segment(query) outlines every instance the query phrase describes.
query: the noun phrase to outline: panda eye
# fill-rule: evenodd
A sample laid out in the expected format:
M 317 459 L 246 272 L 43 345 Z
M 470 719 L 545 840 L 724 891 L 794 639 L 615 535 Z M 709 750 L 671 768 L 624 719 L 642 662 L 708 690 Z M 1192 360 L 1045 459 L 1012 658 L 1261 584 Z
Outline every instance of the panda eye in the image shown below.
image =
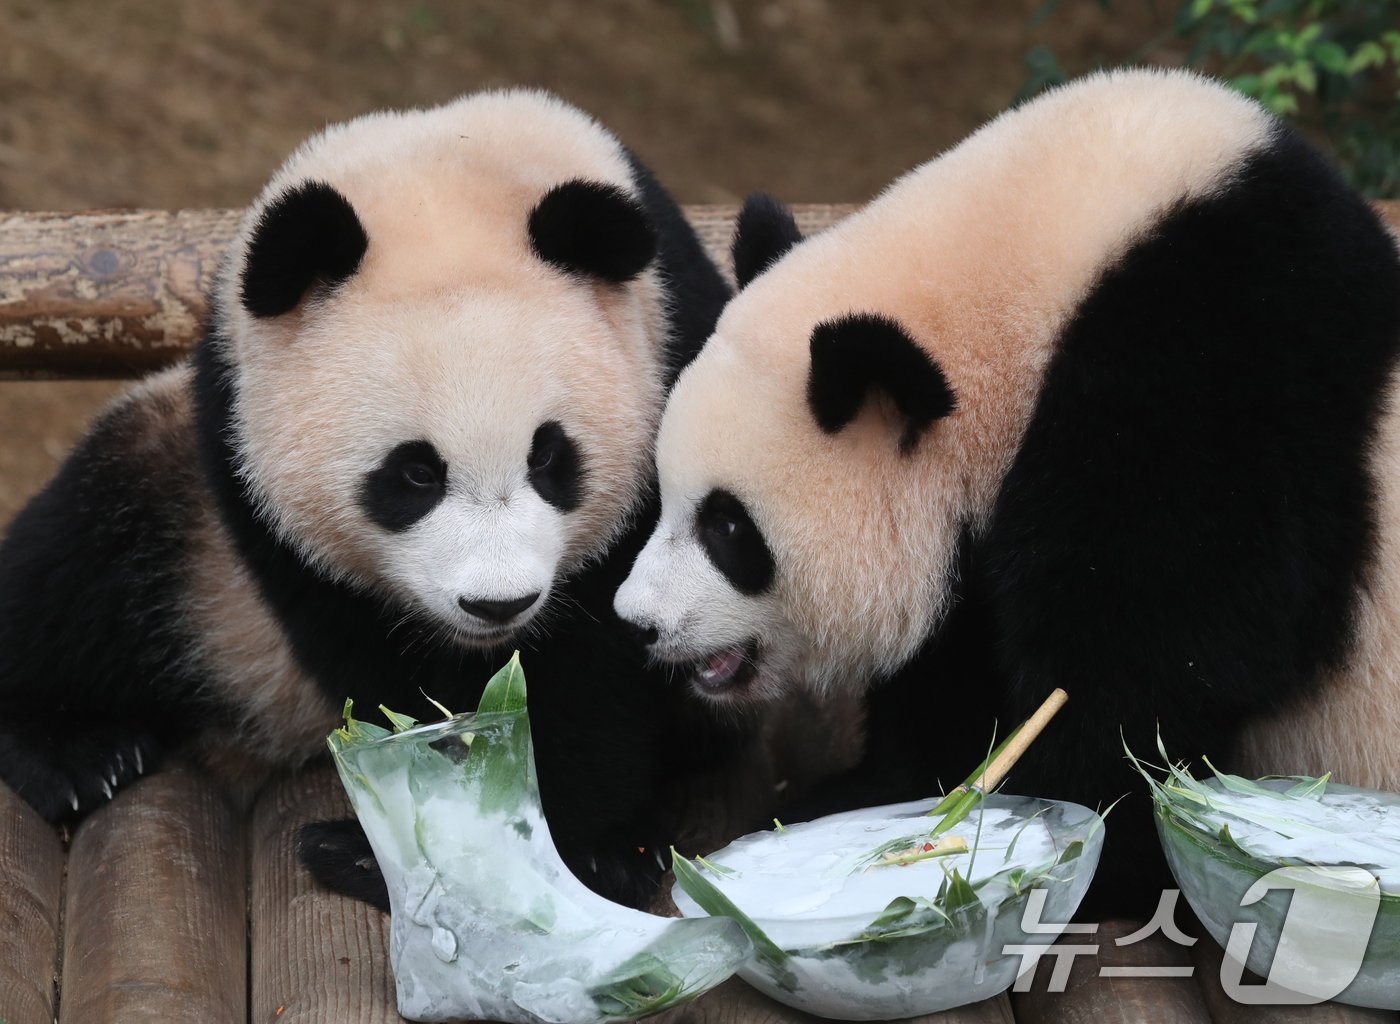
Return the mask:
M 774 560 L 761 531 L 740 499 L 725 489 L 711 490 L 697 508 L 696 527 L 699 541 L 711 561 L 739 592 L 749 595 L 761 594 L 771 585 L 775 572 Z
M 721 538 L 726 539 L 732 538 L 739 529 L 739 523 L 732 518 L 722 517 L 717 517 L 704 522 L 704 528 L 711 533 Z
M 551 420 L 543 423 L 535 431 L 527 461 L 527 470 L 530 484 L 545 501 L 564 512 L 573 511 L 581 502 L 583 478 L 583 461 L 577 445 L 558 421 Z
M 528 465 L 531 472 L 540 472 L 548 469 L 555 460 L 555 450 L 551 447 L 547 447 L 542 451 L 532 451 Z
M 406 530 L 431 512 L 446 495 L 447 464 L 430 441 L 420 439 L 403 442 L 386 454 L 380 465 L 366 474 L 362 483 L 361 503 L 370 520 L 391 533 Z
M 436 472 L 432 467 L 420 462 L 412 462 L 404 465 L 401 471 L 402 479 L 412 487 L 425 489 L 435 487 L 440 483 Z

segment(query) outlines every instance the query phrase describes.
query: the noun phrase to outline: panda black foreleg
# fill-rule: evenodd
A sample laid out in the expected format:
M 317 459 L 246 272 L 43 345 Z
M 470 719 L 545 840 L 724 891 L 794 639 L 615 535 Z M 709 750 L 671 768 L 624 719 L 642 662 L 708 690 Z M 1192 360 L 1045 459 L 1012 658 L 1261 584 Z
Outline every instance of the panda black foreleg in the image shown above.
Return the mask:
M 369 904 L 386 913 L 390 910 L 386 883 L 364 830 L 354 818 L 306 823 L 297 833 L 296 844 L 299 859 L 320 886 L 328 890 Z
M 121 789 L 158 767 L 164 755 L 164 746 L 152 732 L 134 724 L 109 720 L 54 718 L 39 720 L 25 716 L 6 716 L 0 727 L 0 779 L 51 824 L 72 824 L 112 799 Z

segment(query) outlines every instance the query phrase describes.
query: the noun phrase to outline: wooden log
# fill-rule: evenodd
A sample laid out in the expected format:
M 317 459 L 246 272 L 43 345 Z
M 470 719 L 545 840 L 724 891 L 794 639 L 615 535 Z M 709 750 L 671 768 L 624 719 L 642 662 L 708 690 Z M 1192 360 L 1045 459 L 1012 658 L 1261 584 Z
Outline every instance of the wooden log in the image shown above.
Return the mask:
M 399 1024 L 388 952 L 388 916 L 368 906 L 318 889 L 297 860 L 294 844 L 296 832 L 304 822 L 351 815 L 349 803 L 328 760 L 300 774 L 276 781 L 263 792 L 253 814 L 251 850 L 251 1020 L 257 1024 Z
M 134 1021 L 199 1021 L 203 1024 L 242 1024 L 246 1019 L 246 845 L 242 817 L 213 783 L 194 769 L 173 766 L 140 781 L 86 820 L 75 834 L 69 858 L 59 1024 L 123 1024 Z
M 139 376 L 179 360 L 198 338 L 207 309 L 207 296 L 224 251 L 238 226 L 241 210 L 154 210 L 71 213 L 15 212 L 0 216 L 0 378 L 68 377 L 118 378 Z M 686 210 L 711 255 L 726 266 L 735 206 L 692 206 Z M 809 205 L 795 207 L 798 223 L 808 233 L 829 225 L 851 207 Z
M 1118 946 L 1115 940 L 1130 935 L 1142 926 L 1135 922 L 1111 921 L 1102 923 L 1095 934 L 1065 935 L 1060 941 L 1067 945 L 1097 946 L 1097 952 L 1075 955 L 1064 992 L 1048 991 L 1054 960 L 1048 955 L 1039 962 L 1030 992 L 1011 994 L 1014 1017 L 1019 1024 L 1105 1024 L 1109 1022 L 1151 1022 L 1155 1024 L 1209 1024 L 1211 1019 L 1204 999 L 1195 981 L 1190 976 L 1131 976 L 1125 972 L 1193 968 L 1189 950 L 1166 939 L 1159 933 L 1126 946 Z
M 1339 1003 L 1328 1003 L 1310 1006 L 1253 1006 L 1237 1003 L 1226 994 L 1220 982 L 1220 975 L 1223 951 L 1214 940 L 1203 933 L 1191 952 L 1197 968 L 1196 977 L 1210 1011 L 1213 1024 L 1400 1024 L 1400 1012 L 1346 1006 Z M 1247 972 L 1246 977 L 1256 980 L 1252 973 Z
M 0 1018 L 11 1024 L 52 1024 L 55 1006 L 55 972 L 57 963 L 64 862 L 64 854 L 58 834 L 7 787 L 0 783 Z
M 143 210 L 75 213 L 16 212 L 0 216 L 0 379 L 44 377 L 122 378 L 142 375 L 180 359 L 197 338 L 207 309 L 207 294 L 224 251 L 237 226 L 240 210 L 151 211 Z M 726 267 L 735 206 L 688 206 L 685 211 L 711 254 Z M 822 229 L 854 209 L 847 205 L 811 204 L 793 207 L 804 234 Z M 1378 203 L 1382 214 L 1400 231 L 1400 201 Z

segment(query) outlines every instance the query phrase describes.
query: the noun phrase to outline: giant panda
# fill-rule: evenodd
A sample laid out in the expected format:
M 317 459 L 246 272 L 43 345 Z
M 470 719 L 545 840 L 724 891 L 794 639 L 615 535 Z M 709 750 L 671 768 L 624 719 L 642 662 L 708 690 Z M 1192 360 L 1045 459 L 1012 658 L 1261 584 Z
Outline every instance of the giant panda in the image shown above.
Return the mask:
M 741 289 L 670 396 L 657 441 L 662 517 L 615 602 L 659 660 L 689 666 L 694 689 L 715 702 L 762 702 L 792 688 L 869 693 L 865 763 L 826 792 L 832 808 L 913 798 L 957 782 L 984 757 L 996 725 L 1004 732 L 1060 686 L 1070 702 L 1010 776 L 1011 789 L 1101 806 L 1130 793 L 1109 818 L 1105 853 L 1085 915 L 1148 913 L 1168 884 L 1144 788 L 1125 762 L 1124 746 L 1153 761 L 1158 729 L 1170 754 L 1256 772 L 1325 772 L 1356 784 L 1400 790 L 1400 436 L 1394 372 L 1400 339 L 1400 264 L 1395 241 L 1372 210 L 1308 144 L 1250 100 L 1189 72 L 1123 71 L 1082 79 L 999 116 L 953 149 L 902 177 L 859 212 L 803 242 L 784 208 L 762 197 L 745 205 L 734 247 Z
M 644 902 L 660 874 L 655 847 L 675 840 L 663 793 L 692 769 L 724 761 L 745 730 L 712 720 L 680 687 L 662 692 L 663 675 L 612 613 L 611 599 L 655 516 L 651 448 L 666 387 L 708 334 L 731 291 L 656 178 L 611 134 L 580 111 L 540 91 L 477 93 L 433 109 L 373 114 L 325 129 L 290 156 L 246 213 L 216 279 L 208 331 L 188 363 L 144 381 L 102 415 L 50 483 L 15 519 L 0 550 L 0 778 L 51 822 L 76 822 L 176 749 L 196 757 L 236 793 L 321 751 L 348 697 L 366 712 L 381 704 L 420 718 L 436 717 L 427 697 L 460 711 L 473 709 L 486 678 L 519 647 L 529 676 L 543 802 L 565 857 L 585 881 L 628 904 Z

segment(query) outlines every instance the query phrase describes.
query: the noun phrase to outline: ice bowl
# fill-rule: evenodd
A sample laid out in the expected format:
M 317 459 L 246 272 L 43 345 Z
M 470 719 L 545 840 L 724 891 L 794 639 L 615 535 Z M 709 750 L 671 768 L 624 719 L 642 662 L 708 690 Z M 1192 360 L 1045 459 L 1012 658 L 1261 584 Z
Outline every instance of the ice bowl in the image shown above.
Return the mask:
M 592 892 L 569 872 L 558 855 L 540 808 L 522 674 L 515 659 L 488 684 L 477 712 L 423 725 L 390 713 L 393 731 L 354 720 L 347 706 L 346 725 L 331 736 L 330 744 L 340 775 L 385 877 L 392 911 L 390 953 L 400 1015 L 416 1021 L 482 1020 L 587 1024 L 635 1019 L 685 1002 L 728 978 L 751 953 L 750 941 L 735 921 L 662 918 L 613 904 Z
M 695 863 L 676 858 L 675 903 L 687 919 L 713 913 L 739 920 L 754 941 L 756 955 L 738 970 L 745 980 L 778 1001 L 819 1016 L 858 1021 L 910 1017 L 986 999 L 1011 987 L 1024 962 L 1014 946 L 1052 943 L 1087 891 L 1102 847 L 1104 828 L 1102 816 L 1081 805 L 994 793 L 952 831 L 935 838 L 937 798 L 848 812 L 747 836 Z M 940 852 L 949 836 L 965 839 L 967 853 Z
M 1303 778 L 1248 780 L 1226 775 L 1197 781 L 1176 768 L 1160 790 L 1154 788 L 1156 825 L 1168 863 L 1185 897 L 1211 936 L 1250 970 L 1298 995 L 1297 1002 L 1336 1001 L 1364 1007 L 1400 1010 L 1400 795 Z

